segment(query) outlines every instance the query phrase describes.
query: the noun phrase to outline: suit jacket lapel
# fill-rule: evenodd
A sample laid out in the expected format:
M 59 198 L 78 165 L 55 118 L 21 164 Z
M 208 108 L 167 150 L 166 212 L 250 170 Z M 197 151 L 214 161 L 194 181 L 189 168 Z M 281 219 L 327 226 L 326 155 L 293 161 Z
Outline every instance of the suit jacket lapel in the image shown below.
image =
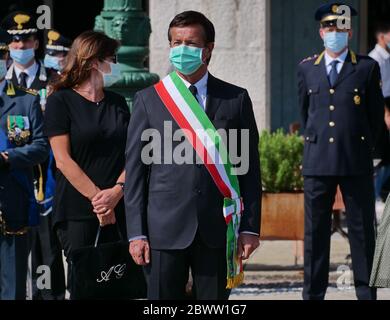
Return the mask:
M 351 57 L 351 51 L 349 51 L 343 66 L 336 82 L 335 87 L 336 87 L 344 80 L 350 75 L 355 72 L 355 66 L 352 62 Z
M 216 81 L 216 80 L 210 73 L 209 75 L 207 87 L 207 92 L 206 109 L 206 113 L 211 121 L 215 118 L 216 113 L 219 108 L 221 103 L 221 99 L 219 98 L 218 97 L 218 87 Z

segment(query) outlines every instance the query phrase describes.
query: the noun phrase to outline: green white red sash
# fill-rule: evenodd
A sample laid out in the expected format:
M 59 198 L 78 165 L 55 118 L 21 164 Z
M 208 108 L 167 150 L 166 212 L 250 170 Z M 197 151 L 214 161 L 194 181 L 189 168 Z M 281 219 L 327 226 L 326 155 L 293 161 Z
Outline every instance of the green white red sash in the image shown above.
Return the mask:
M 183 131 L 189 141 L 206 167 L 224 198 L 223 212 L 227 227 L 227 245 L 226 249 L 227 265 L 227 288 L 231 289 L 236 287 L 242 283 L 244 277 L 242 263 L 242 259 L 237 256 L 237 242 L 239 234 L 239 230 L 243 208 L 243 202 L 241 197 L 238 179 L 231 164 L 225 144 L 203 109 L 175 71 L 154 86 L 160 98 L 174 119 Z

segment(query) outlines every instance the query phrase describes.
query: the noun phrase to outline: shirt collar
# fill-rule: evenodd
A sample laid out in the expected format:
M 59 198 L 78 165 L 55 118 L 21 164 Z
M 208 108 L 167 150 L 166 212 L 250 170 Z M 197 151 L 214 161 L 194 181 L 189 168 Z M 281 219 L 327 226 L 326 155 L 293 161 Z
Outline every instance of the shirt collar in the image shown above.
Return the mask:
M 209 72 L 207 71 L 203 77 L 197 82 L 194 84 L 193 84 L 197 89 L 199 94 L 201 92 L 206 92 L 207 90 L 207 85 L 209 76 Z M 183 81 L 187 88 L 189 88 L 191 85 L 188 81 L 181 77 L 182 81 Z
M 34 62 L 31 66 L 26 69 L 23 70 L 19 68 L 15 65 L 14 64 L 14 68 L 17 79 L 19 79 L 20 74 L 23 72 L 25 72 L 29 78 L 33 78 L 37 75 L 38 69 L 38 64 L 35 60 Z
M 346 50 L 345 52 L 338 57 L 336 58 L 332 58 L 326 51 L 325 54 L 325 62 L 328 67 L 334 60 L 336 60 L 343 64 L 344 63 L 349 52 L 349 50 Z
M 378 44 L 377 44 L 375 48 L 375 49 L 380 56 L 385 60 L 389 59 L 390 57 L 390 53 L 388 51 Z

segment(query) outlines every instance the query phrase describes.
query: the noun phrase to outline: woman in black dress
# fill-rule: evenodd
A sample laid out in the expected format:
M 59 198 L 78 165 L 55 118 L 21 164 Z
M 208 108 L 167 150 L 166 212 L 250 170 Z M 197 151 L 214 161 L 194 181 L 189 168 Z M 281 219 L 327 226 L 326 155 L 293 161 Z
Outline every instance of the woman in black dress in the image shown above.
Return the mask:
M 45 132 L 49 139 L 57 165 L 56 188 L 53 209 L 53 223 L 67 258 L 73 249 L 93 245 L 99 225 L 103 227 L 101 241 L 118 241 L 117 227 L 113 225 L 117 223 L 124 237 L 126 233 L 123 195 L 126 135 L 127 128 L 130 118 L 130 113 L 125 98 L 103 88 L 112 84 L 121 77 L 116 62 L 116 53 L 119 46 L 118 42 L 99 32 L 88 31 L 82 34 L 74 41 L 61 77 L 53 86 L 53 92 L 48 98 L 45 116 Z

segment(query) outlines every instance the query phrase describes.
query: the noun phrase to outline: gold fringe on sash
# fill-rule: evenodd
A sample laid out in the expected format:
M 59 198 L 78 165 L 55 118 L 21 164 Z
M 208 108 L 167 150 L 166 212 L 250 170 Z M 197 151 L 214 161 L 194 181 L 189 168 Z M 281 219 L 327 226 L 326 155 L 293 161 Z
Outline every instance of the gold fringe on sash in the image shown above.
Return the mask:
M 242 271 L 241 273 L 233 278 L 228 278 L 227 281 L 227 285 L 226 289 L 233 289 L 241 285 L 244 281 L 244 274 Z

